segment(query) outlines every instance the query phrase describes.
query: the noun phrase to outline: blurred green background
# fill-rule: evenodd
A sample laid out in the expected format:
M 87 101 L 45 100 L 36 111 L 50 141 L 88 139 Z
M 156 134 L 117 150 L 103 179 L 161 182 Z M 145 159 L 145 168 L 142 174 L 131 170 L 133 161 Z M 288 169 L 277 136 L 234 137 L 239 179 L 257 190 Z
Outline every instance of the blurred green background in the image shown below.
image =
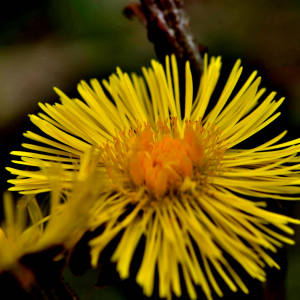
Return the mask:
M 22 149 L 20 144 L 25 141 L 21 132 L 35 129 L 28 121 L 27 114 L 38 112 L 38 102 L 54 103 L 58 99 L 51 87 L 56 86 L 72 97 L 78 97 L 76 86 L 81 79 L 98 78 L 105 78 L 119 66 L 126 72 L 140 72 L 141 66 L 148 65 L 155 56 L 152 45 L 148 42 L 145 28 L 137 20 L 131 21 L 122 16 L 122 9 L 131 2 L 124 0 L 51 0 L 35 1 L 29 0 L 16 4 L 12 1 L 6 3 L 6 8 L 0 11 L 0 133 L 1 167 L 2 171 L 1 190 L 9 188 L 5 181 L 11 176 L 3 168 L 11 165 L 9 151 Z M 285 95 L 287 99 L 282 109 L 283 115 L 280 124 L 290 131 L 290 138 L 300 137 L 300 1 L 294 0 L 281 1 L 277 0 L 185 0 L 186 9 L 191 21 L 192 30 L 197 40 L 208 47 L 210 55 L 222 55 L 225 71 L 230 68 L 237 58 L 241 58 L 247 74 L 256 68 L 263 77 L 262 86 L 267 86 L 268 90 L 277 90 L 280 96 Z M 98 290 L 92 289 L 96 274 L 92 271 L 85 276 L 74 279 L 70 273 L 66 272 L 66 278 L 83 300 L 110 299 L 124 299 L 120 291 L 111 287 Z M 298 245 L 290 247 L 288 257 L 289 265 L 287 281 L 287 300 L 300 300 L 300 230 L 298 226 L 295 237 Z M 300 204 L 293 206 L 294 214 L 300 218 Z

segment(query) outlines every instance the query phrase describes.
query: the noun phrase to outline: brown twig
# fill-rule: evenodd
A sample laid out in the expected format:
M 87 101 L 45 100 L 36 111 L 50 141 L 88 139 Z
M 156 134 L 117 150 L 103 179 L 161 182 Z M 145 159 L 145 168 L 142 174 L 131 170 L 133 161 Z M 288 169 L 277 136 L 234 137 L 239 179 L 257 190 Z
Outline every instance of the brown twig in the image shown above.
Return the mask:
M 166 56 L 174 53 L 176 56 L 179 69 L 181 76 L 184 76 L 184 67 L 187 60 L 189 59 L 194 81 L 195 90 L 198 86 L 202 71 L 203 65 L 202 54 L 206 51 L 206 47 L 196 43 L 193 35 L 190 29 L 188 17 L 184 9 L 184 5 L 182 0 L 141 0 L 141 4 L 131 4 L 124 9 L 125 15 L 129 18 L 137 17 L 147 28 L 148 34 L 148 38 L 153 44 L 158 58 L 163 64 Z M 184 93 L 184 88 L 180 90 Z

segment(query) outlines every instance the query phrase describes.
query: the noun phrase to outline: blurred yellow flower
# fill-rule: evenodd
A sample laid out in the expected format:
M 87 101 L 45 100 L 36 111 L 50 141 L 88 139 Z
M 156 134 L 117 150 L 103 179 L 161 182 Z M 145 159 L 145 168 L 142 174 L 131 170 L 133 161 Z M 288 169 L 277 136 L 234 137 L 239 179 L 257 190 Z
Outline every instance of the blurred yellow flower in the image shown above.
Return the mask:
M 10 193 L 6 192 L 3 197 L 4 217 L 4 221 L 0 229 L 0 273 L 7 270 L 12 269 L 15 267 L 18 261 L 24 254 L 28 249 L 35 245 L 41 234 L 42 227 L 38 226 L 33 228 L 33 227 L 29 230 L 25 231 L 26 223 L 26 212 L 23 210 L 18 209 L 18 210 L 14 208 L 14 202 Z M 36 209 L 37 203 L 34 198 L 27 207 L 30 212 L 31 219 L 34 220 L 39 217 L 39 210 Z
M 72 193 L 68 194 L 65 190 L 62 196 L 61 176 L 62 177 L 60 165 L 53 163 L 49 165 L 48 170 L 44 166 L 44 162 L 40 160 L 40 167 L 44 172 L 51 188 L 50 212 L 46 214 L 42 212 L 40 207 L 33 195 L 23 196 L 18 203 L 18 207 L 15 207 L 12 196 L 8 191 L 4 195 L 3 203 L 4 209 L 4 221 L 0 229 L 0 273 L 13 270 L 18 266 L 19 260 L 24 255 L 41 251 L 46 250 L 54 246 L 63 245 L 65 251 L 71 250 L 81 238 L 86 231 L 90 230 L 89 221 L 92 217 L 93 207 L 98 199 L 99 189 L 103 190 L 94 170 L 96 165 L 95 158 L 98 163 L 99 157 L 93 150 L 87 152 L 82 157 L 81 162 L 73 176 Z M 30 219 L 29 225 L 27 225 L 27 219 L 28 215 Z M 86 171 L 87 167 L 89 171 L 87 175 Z M 51 168 L 52 173 L 48 172 Z
M 153 292 L 156 267 L 158 272 L 159 297 L 171 299 L 173 292 L 177 297 L 182 294 L 181 272 L 190 298 L 197 299 L 194 285 L 200 285 L 208 299 L 212 299 L 211 288 L 220 296 L 224 295 L 212 273 L 216 270 L 233 292 L 239 288 L 248 294 L 248 289 L 239 276 L 224 257 L 223 252 L 227 253 L 233 258 L 254 278 L 264 281 L 266 274 L 263 269 L 265 265 L 279 267 L 266 250 L 276 251 L 284 243 L 293 243 L 284 233 L 292 234 L 293 230 L 287 226 L 287 222 L 299 224 L 298 220 L 267 211 L 265 201 L 248 201 L 248 197 L 296 200 L 292 194 L 299 194 L 299 158 L 295 156 L 300 149 L 300 139 L 278 144 L 287 131 L 252 149 L 239 149 L 234 147 L 264 128 L 281 114 L 275 112 L 284 99 L 274 102 L 275 92 L 271 93 L 259 104 L 259 100 L 266 89 L 258 89 L 261 80 L 253 73 L 238 92 L 232 94 L 242 71 L 239 59 L 235 64 L 217 103 L 211 111 L 207 113 L 207 107 L 219 77 L 222 59 L 212 57 L 209 64 L 205 55 L 204 70 L 198 92 L 193 94 L 193 85 L 189 62 L 186 63 L 185 107 L 180 107 L 179 81 L 176 59 L 166 57 L 166 69 L 156 61 L 152 61 L 152 68 L 143 68 L 143 77 L 132 74 L 131 78 L 119 69 L 107 81 L 103 80 L 104 91 L 97 80 L 91 80 L 92 89 L 83 81 L 77 88 L 86 103 L 77 99 L 70 99 L 58 90 L 62 104 L 39 105 L 45 113 L 29 117 L 50 139 L 28 131 L 24 136 L 47 145 L 22 144 L 26 148 L 37 152 L 14 151 L 22 160 L 16 163 L 38 168 L 42 159 L 44 167 L 37 171 L 24 171 L 12 168 L 6 168 L 20 178 L 8 181 L 15 185 L 12 189 L 27 195 L 48 191 L 55 191 L 47 173 L 56 174 L 53 170 L 53 161 L 61 167 L 61 173 L 58 177 L 62 192 L 75 197 L 81 191 L 73 187 L 77 180 L 74 175 L 81 164 L 82 174 L 96 173 L 98 179 L 89 188 L 103 187 L 93 199 L 93 208 L 86 228 L 95 229 L 103 224 L 105 230 L 90 242 L 93 267 L 97 265 L 100 252 L 121 232 L 121 239 L 111 258 L 117 265 L 117 269 L 122 279 L 128 278 L 135 250 L 142 237 L 146 239 L 143 257 L 136 279 L 147 296 L 151 296 Z M 94 148 L 98 149 L 92 157 L 93 163 L 82 165 L 79 159 Z M 71 212 L 79 217 L 86 204 L 83 196 L 76 200 L 83 202 Z M 270 228 L 266 224 L 270 224 L 284 234 Z

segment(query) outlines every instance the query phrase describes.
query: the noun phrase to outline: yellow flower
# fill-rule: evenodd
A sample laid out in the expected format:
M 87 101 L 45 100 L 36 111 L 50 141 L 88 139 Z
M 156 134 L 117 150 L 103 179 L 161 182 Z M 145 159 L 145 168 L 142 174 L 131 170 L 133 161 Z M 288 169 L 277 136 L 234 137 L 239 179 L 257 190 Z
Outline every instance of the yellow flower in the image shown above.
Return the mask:
M 178 72 L 175 56 L 166 59 L 166 69 L 156 61 L 152 61 L 152 68 L 143 68 L 144 78 L 134 74 L 130 77 L 119 69 L 108 80 L 103 81 L 105 92 L 97 80 L 91 80 L 92 89 L 83 81 L 77 89 L 86 103 L 77 99 L 70 99 L 57 89 L 63 104 L 39 105 L 45 113 L 29 117 L 50 139 L 31 132 L 25 133 L 27 137 L 48 146 L 44 147 L 31 144 L 22 144 L 25 148 L 39 152 L 13 151 L 14 155 L 21 156 L 22 160 L 14 162 L 32 167 L 39 167 L 42 159 L 45 167 L 38 171 L 23 171 L 7 167 L 11 173 L 21 177 L 8 181 L 16 185 L 10 190 L 17 190 L 24 194 L 53 191 L 46 172 L 53 172 L 53 160 L 61 166 L 60 182 L 62 193 L 77 194 L 77 190 L 72 191 L 80 159 L 90 149 L 96 148 L 101 150 L 93 158 L 94 171 L 90 171 L 90 165 L 82 166 L 86 173 L 95 172 L 100 176 L 97 184 L 102 184 L 105 188 L 99 190 L 87 228 L 94 229 L 103 225 L 105 230 L 90 242 L 93 267 L 97 265 L 100 252 L 121 232 L 121 239 L 111 258 L 116 263 L 118 272 L 123 279 L 128 277 L 135 250 L 141 238 L 145 236 L 145 249 L 136 279 L 148 297 L 152 295 L 156 269 L 158 273 L 159 297 L 171 299 L 173 292 L 177 297 L 182 294 L 181 272 L 189 295 L 193 300 L 197 297 L 194 285 L 200 285 L 208 299 L 212 299 L 211 288 L 220 296 L 224 295 L 212 273 L 217 271 L 232 291 L 236 291 L 238 287 L 248 294 L 248 289 L 223 255 L 224 251 L 233 258 L 254 278 L 264 281 L 266 275 L 263 269 L 265 265 L 279 267 L 266 251 L 282 247 L 282 242 L 293 244 L 292 240 L 277 232 L 292 234 L 293 230 L 287 226 L 287 222 L 299 224 L 298 220 L 266 211 L 266 202 L 248 200 L 247 196 L 259 198 L 286 199 L 298 199 L 291 194 L 299 194 L 299 158 L 295 156 L 300 149 L 300 139 L 278 144 L 287 131 L 252 149 L 239 149 L 234 147 L 259 131 L 276 119 L 280 114 L 275 112 L 284 99 L 274 102 L 275 92 L 269 94 L 263 102 L 258 102 L 266 89 L 258 89 L 260 81 L 255 71 L 236 94 L 231 95 L 242 72 L 239 59 L 234 66 L 217 104 L 207 113 L 207 107 L 219 77 L 221 65 L 221 58 L 211 58 L 209 65 L 205 56 L 204 72 L 197 93 L 193 93 L 193 85 L 189 62 L 186 63 L 185 107 L 180 108 Z M 266 224 L 270 224 L 277 229 L 271 230 Z
M 41 233 L 42 227 L 34 227 L 29 230 L 25 231 L 26 223 L 26 214 L 24 210 L 15 210 L 12 195 L 6 191 L 3 198 L 4 216 L 4 221 L 0 229 L 0 273 L 15 268 L 17 264 L 19 259 L 25 254 L 27 249 L 35 245 Z M 36 210 L 37 203 L 34 198 L 30 203 L 28 207 L 32 221 L 39 217 L 39 211 Z
M 24 196 L 18 202 L 18 207 L 14 207 L 14 202 L 10 193 L 6 192 L 3 199 L 4 213 L 4 222 L 0 229 L 0 274 L 5 271 L 10 271 L 17 268 L 20 258 L 27 254 L 46 250 L 54 246 L 60 245 L 64 245 L 64 251 L 73 249 L 73 248 L 87 230 L 91 230 L 90 221 L 92 216 L 93 206 L 98 199 L 99 189 L 104 190 L 96 176 L 100 174 L 93 172 L 98 162 L 99 158 L 93 151 L 87 151 L 82 158 L 80 165 L 73 175 L 73 181 L 77 183 L 72 185 L 72 194 L 65 192 L 62 198 L 62 187 L 61 183 L 62 171 L 59 165 L 53 163 L 46 169 L 43 161 L 37 162 L 47 177 L 51 190 L 50 211 L 48 215 L 43 214 L 37 201 L 33 195 Z M 28 214 L 30 218 L 30 225 L 26 226 Z M 85 173 L 88 167 L 89 173 Z M 44 224 L 47 223 L 46 230 Z M 48 172 L 52 169 L 52 173 Z

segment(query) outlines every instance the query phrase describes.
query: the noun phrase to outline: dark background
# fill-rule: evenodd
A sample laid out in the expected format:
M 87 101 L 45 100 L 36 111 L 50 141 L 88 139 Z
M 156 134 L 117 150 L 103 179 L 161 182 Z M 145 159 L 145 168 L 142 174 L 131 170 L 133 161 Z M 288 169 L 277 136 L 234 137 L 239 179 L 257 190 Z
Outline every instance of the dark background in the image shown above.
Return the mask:
M 53 103 L 59 100 L 51 87 L 56 86 L 72 97 L 79 97 L 75 87 L 81 79 L 106 78 L 119 66 L 125 71 L 141 73 L 141 66 L 150 66 L 150 59 L 155 58 L 152 45 L 148 42 L 145 28 L 137 21 L 129 21 L 122 14 L 122 9 L 130 2 L 126 0 L 52 0 L 34 1 L 28 0 L 17 5 L 12 1 L 6 3 L 6 9 L 0 10 L 0 132 L 1 176 L 0 187 L 2 191 L 10 186 L 5 182 L 12 176 L 4 170 L 4 166 L 12 166 L 10 152 L 14 150 L 21 150 L 21 143 L 26 141 L 22 134 L 26 130 L 35 130 L 29 121 L 28 114 L 39 112 L 37 102 Z M 279 121 L 267 132 L 274 132 L 272 137 L 288 128 L 290 138 L 300 137 L 300 1 L 294 0 L 226 0 L 186 0 L 186 9 L 191 21 L 191 27 L 198 41 L 208 47 L 210 55 L 221 55 L 223 62 L 223 75 L 228 73 L 237 58 L 241 58 L 245 67 L 243 79 L 256 68 L 263 78 L 261 86 L 267 86 L 269 93 L 273 90 L 279 91 L 276 99 L 284 95 L 286 100 L 280 110 L 284 112 Z M 109 287 L 97 291 L 92 288 L 97 271 L 91 271 L 83 277 L 74 278 L 67 270 L 66 279 L 84 300 L 109 299 L 125 299 L 118 289 Z M 300 300 L 299 278 L 300 274 L 300 227 L 297 227 L 295 237 L 297 245 L 288 249 L 287 300 Z M 300 203 L 293 206 L 294 214 L 300 219 Z

